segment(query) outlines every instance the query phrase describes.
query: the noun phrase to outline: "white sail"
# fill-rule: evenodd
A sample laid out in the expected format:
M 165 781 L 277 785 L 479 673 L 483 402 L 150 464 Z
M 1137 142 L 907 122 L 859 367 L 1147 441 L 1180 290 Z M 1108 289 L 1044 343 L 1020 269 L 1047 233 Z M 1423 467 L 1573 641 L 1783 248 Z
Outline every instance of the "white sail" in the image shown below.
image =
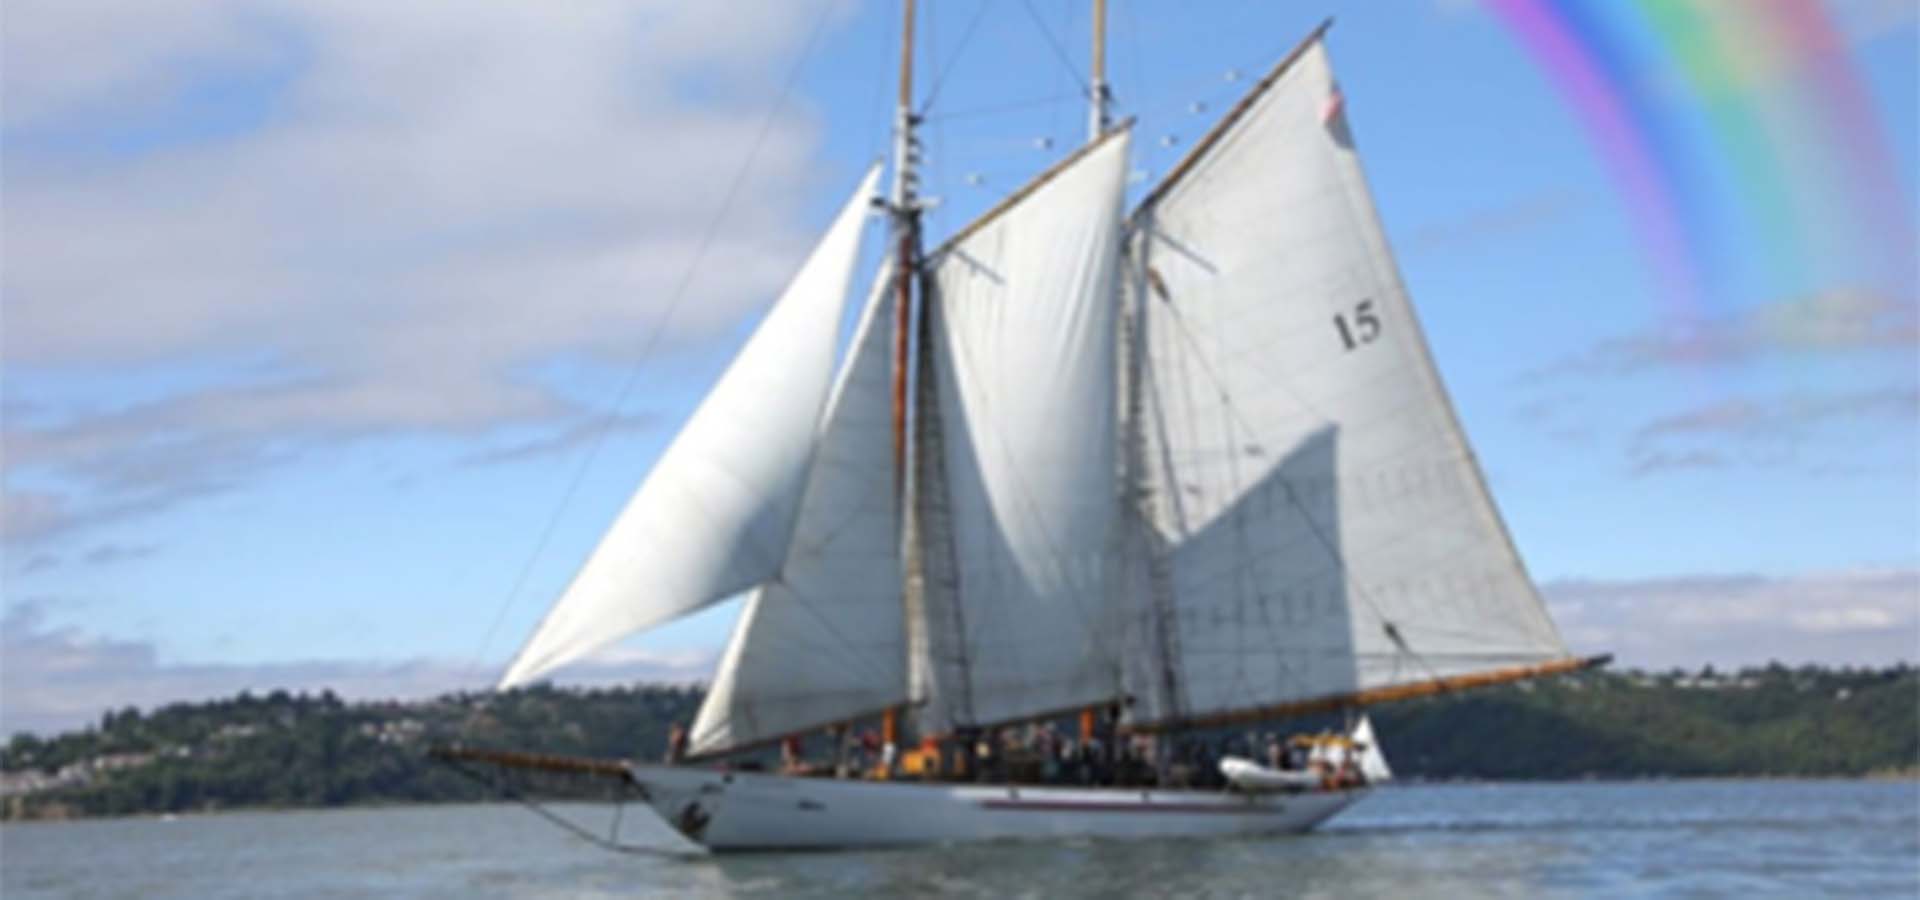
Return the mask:
M 923 721 L 942 726 L 992 722 L 1113 699 L 1119 686 L 1106 594 L 1106 558 L 1115 512 L 1114 345 L 1115 284 L 1128 139 L 1124 129 L 1090 147 L 963 233 L 935 256 L 928 300 L 943 446 L 919 451 L 941 453 L 953 583 L 929 586 L 928 612 L 936 672 Z
M 769 578 L 784 560 L 832 372 L 846 294 L 878 173 L 877 166 L 863 181 L 793 281 L 660 460 L 502 678 L 501 689 L 523 684 L 627 635 L 726 598 Z
M 718 753 L 829 723 L 871 714 L 904 701 L 906 686 L 897 507 L 892 471 L 891 322 L 895 307 L 893 269 L 883 264 L 832 397 L 784 567 L 750 597 L 691 732 L 690 749 L 695 754 Z
M 1560 658 L 1567 654 L 1512 546 L 1441 386 L 1376 217 L 1323 46 L 1316 39 L 1282 67 L 1135 214 L 1127 279 L 1144 326 L 1145 360 L 1140 360 L 1142 455 L 1150 519 L 1165 550 L 1162 578 L 1135 578 L 1145 594 L 1133 645 L 1156 651 L 1128 676 L 1146 701 L 1139 718 L 1169 720 Z M 1164 612 L 1175 616 L 1166 642 L 1141 637 Z

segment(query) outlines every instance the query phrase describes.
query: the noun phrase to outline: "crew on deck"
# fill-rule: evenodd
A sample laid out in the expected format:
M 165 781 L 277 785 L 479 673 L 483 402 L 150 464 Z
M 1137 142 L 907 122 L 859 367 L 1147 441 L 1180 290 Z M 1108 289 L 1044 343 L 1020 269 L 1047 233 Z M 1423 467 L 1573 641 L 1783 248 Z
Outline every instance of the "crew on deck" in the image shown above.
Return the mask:
M 1203 789 L 1227 786 L 1218 764 L 1229 755 L 1254 760 L 1277 772 L 1312 771 L 1326 790 L 1354 787 L 1366 783 L 1358 762 L 1363 748 L 1344 736 L 1329 733 L 1285 739 L 1274 733 L 1248 733 L 1209 740 L 1193 737 L 1162 743 L 1141 734 L 1120 734 L 1116 709 L 1082 718 L 1079 737 L 1051 722 L 985 729 L 962 729 L 946 740 L 928 737 L 904 754 L 871 727 L 854 733 L 849 725 L 829 730 L 834 755 L 830 764 L 810 763 L 802 735 L 792 735 L 780 740 L 779 771 L 784 774 L 823 777 L 957 781 L 1004 784 Z M 667 763 L 685 761 L 688 729 L 676 722 L 669 732 Z M 732 764 L 746 771 L 762 767 L 753 761 Z

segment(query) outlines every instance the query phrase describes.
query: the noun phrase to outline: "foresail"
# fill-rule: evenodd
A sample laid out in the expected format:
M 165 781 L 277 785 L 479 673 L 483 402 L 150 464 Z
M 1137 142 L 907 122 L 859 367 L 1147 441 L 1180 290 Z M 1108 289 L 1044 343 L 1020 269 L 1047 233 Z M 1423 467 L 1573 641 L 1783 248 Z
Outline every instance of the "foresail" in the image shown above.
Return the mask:
M 1151 656 L 1130 667 L 1141 721 L 1180 719 L 1561 658 L 1567 654 L 1504 529 L 1430 359 L 1374 211 L 1318 34 L 1271 76 L 1132 218 L 1127 283 L 1144 331 L 1139 421 L 1147 518 L 1158 532 L 1163 577 L 1133 579 L 1149 597 L 1137 607 L 1131 644 Z M 1168 641 L 1145 637 L 1163 615 L 1173 615 Z
M 941 447 L 916 447 L 916 453 L 938 453 L 944 469 L 944 525 L 952 562 L 950 584 L 928 578 L 926 610 L 931 676 L 922 724 L 936 733 L 958 725 L 1004 721 L 1048 710 L 1109 701 L 1119 693 L 1113 618 L 1108 611 L 1106 563 L 1115 525 L 1114 337 L 1115 281 L 1129 136 L 1122 129 L 1090 147 L 949 243 L 932 258 L 928 310 L 936 384 Z
M 869 173 L 777 303 L 681 431 L 502 678 L 501 689 L 523 684 L 627 635 L 700 608 L 751 587 L 777 571 L 785 555 L 830 381 L 847 289 L 878 174 L 877 167 Z
M 906 684 L 896 501 L 891 471 L 892 453 L 890 328 L 895 301 L 892 268 L 881 266 L 829 406 L 784 567 L 750 597 L 691 733 L 691 751 L 697 755 L 720 753 L 815 727 L 871 714 L 905 701 Z

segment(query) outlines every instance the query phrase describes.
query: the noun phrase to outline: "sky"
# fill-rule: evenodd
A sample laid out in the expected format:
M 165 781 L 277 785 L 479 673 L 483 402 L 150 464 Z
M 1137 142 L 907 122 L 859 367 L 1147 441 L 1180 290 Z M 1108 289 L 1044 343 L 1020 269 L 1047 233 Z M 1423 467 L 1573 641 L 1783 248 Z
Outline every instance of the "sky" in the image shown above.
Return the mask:
M 361 697 L 415 696 L 491 685 L 869 164 L 886 151 L 898 5 L 880 0 L 535 5 L 241 0 L 152 4 L 13 0 L 0 15 L 0 595 L 0 730 L 69 728 L 111 708 L 289 687 Z M 1870 665 L 1920 658 L 1920 335 L 1912 268 L 1920 36 L 1908 1 L 1828 3 L 1838 39 L 1816 62 L 1855 78 L 1893 172 L 1877 193 L 1907 234 L 1839 213 L 1768 229 L 1743 205 L 1738 156 L 1695 158 L 1675 196 L 1712 195 L 1686 212 L 1711 289 L 1675 298 L 1617 155 L 1502 0 L 1288 3 L 1113 0 L 1109 71 L 1119 115 L 1138 117 L 1133 189 L 1142 191 L 1271 63 L 1329 14 L 1329 47 L 1379 210 L 1437 362 L 1521 553 L 1573 649 L 1650 667 L 1812 662 Z M 951 231 L 1083 140 L 1086 4 L 1047 0 L 925 4 L 918 58 L 934 236 Z M 1761 110 L 1819 107 L 1797 72 L 1759 62 L 1703 72 L 1642 52 L 1618 70 L 1682 131 L 1725 125 L 1730 107 L 1695 96 L 1686 78 L 1714 79 Z M 704 678 L 738 606 L 730 603 L 630 641 L 562 674 L 565 682 Z M 1846 162 L 1809 156 L 1819 116 L 1747 149 L 1786 159 L 1783 193 L 1815 194 Z M 1875 241 L 1893 244 L 1894 276 L 1850 262 Z

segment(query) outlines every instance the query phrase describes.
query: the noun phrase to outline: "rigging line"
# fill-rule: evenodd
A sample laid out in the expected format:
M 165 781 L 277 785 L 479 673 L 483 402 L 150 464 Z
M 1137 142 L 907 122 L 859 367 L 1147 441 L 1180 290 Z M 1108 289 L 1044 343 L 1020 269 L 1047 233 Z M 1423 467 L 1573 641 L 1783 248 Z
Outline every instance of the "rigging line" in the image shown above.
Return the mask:
M 665 310 L 647 337 L 614 402 L 591 441 L 588 451 L 574 472 L 559 504 L 547 521 L 531 553 L 493 619 L 476 653 L 472 668 L 479 669 L 485 650 L 524 588 L 535 565 L 556 532 L 562 518 L 605 443 L 613 423 L 638 384 L 648 362 L 660 342 L 726 220 L 800 74 L 817 45 L 834 3 L 823 2 L 802 48 L 790 66 L 780 89 L 769 106 L 743 161 L 725 191 L 721 203 L 670 297 Z M 484 700 L 476 708 L 463 732 L 485 706 Z
M 1390 623 L 1401 629 L 1442 636 L 1469 637 L 1482 633 L 1450 630 L 1444 626 L 1431 624 L 1428 620 L 1419 618 L 1390 619 L 1381 614 L 1377 606 L 1369 600 L 1367 605 L 1378 623 Z M 1387 547 L 1414 536 L 1427 533 L 1428 529 L 1421 527 L 1413 527 L 1389 537 L 1377 546 Z M 1340 575 L 1340 570 L 1337 566 L 1315 571 L 1293 583 L 1303 583 L 1317 581 L 1330 575 Z M 1197 583 L 1198 587 L 1205 587 L 1222 578 L 1229 577 L 1232 573 L 1216 573 Z M 1191 606 L 1194 610 L 1221 609 L 1225 604 L 1221 600 Z M 1449 556 L 1456 552 L 1456 547 L 1467 545 L 1467 540 L 1446 546 L 1438 556 Z M 1446 591 L 1447 596 L 1461 596 L 1470 592 Z M 1455 656 L 1460 654 L 1433 654 L 1437 656 Z
M 892 85 L 884 79 L 874 77 L 872 81 L 872 91 L 869 99 L 865 132 L 868 136 L 866 157 L 870 159 L 884 159 L 890 134 L 890 125 L 882 124 L 890 121 L 890 108 L 887 102 L 887 89 Z M 872 64 L 870 71 L 885 72 L 891 65 L 896 48 L 889 41 L 876 40 L 871 43 L 878 52 L 879 59 Z
M 1008 463 L 1017 506 L 1040 534 L 1053 563 L 1064 573 L 1072 571 L 1074 567 L 1054 530 L 1041 514 L 1038 502 L 1029 488 L 1024 468 L 1016 463 L 1013 449 L 998 431 L 993 431 L 994 443 L 1001 460 Z M 948 346 L 958 345 L 959 354 L 969 371 L 978 372 L 987 370 L 979 365 L 973 351 L 972 343 L 949 329 Z M 1068 596 L 1081 623 L 1085 625 L 1092 620 L 1077 591 L 1069 591 Z M 990 393 L 980 397 L 984 418 L 991 418 L 995 399 Z M 1084 636 L 1090 639 L 1097 637 L 1090 626 Z M 953 377 L 957 386 L 961 374 L 956 368 Z M 964 397 L 957 397 L 964 416 Z M 986 481 L 984 471 L 981 478 L 983 489 Z M 982 636 L 987 629 L 981 628 Z
M 1166 305 L 1180 333 L 1194 350 L 1193 355 L 1199 359 L 1201 369 L 1217 390 L 1221 406 L 1232 420 L 1249 435 L 1257 439 L 1261 435 L 1243 415 L 1224 380 L 1205 360 L 1204 352 L 1181 312 L 1169 301 Z M 1299 497 L 1291 480 L 1283 477 L 1279 482 L 1289 502 L 1300 513 L 1303 523 L 1344 575 L 1346 568 L 1345 559 L 1336 542 L 1329 538 Z M 1322 420 L 1324 426 L 1340 427 L 1340 423 L 1319 410 L 1292 389 L 1292 385 L 1283 381 L 1282 387 L 1301 407 Z M 1382 622 L 1392 622 L 1363 591 L 1358 595 L 1372 613 Z M 1235 484 L 1243 488 L 1236 471 L 1229 476 Z M 1233 467 L 1238 454 L 1229 458 L 1229 466 Z M 1147 240 L 1152 241 L 1153 235 L 1148 233 Z
M 785 589 L 795 606 L 814 619 L 817 625 L 847 652 L 836 660 L 846 674 L 879 682 L 889 681 L 894 673 L 881 670 L 870 656 L 873 648 L 854 641 L 833 624 L 832 620 L 815 606 L 815 601 L 822 599 L 803 591 L 792 582 L 775 582 Z M 816 644 L 792 637 L 787 644 L 805 649 L 819 649 Z M 836 593 L 836 598 L 844 599 L 847 592 Z
M 617 831 L 620 819 L 615 820 L 613 832 L 607 837 L 603 837 L 551 811 L 547 807 L 506 784 L 504 780 L 489 779 L 461 764 L 450 761 L 442 761 L 449 769 L 485 788 L 491 788 L 505 798 L 527 809 L 557 827 L 589 843 L 609 851 L 635 855 L 658 856 L 670 858 L 684 858 L 692 854 L 665 848 L 619 842 Z M 618 808 L 623 811 L 626 800 L 626 788 L 631 786 L 631 782 L 624 782 Z
M 1177 106 L 1186 106 L 1196 101 L 1211 104 L 1236 99 L 1246 94 L 1247 86 L 1243 80 L 1222 81 L 1222 72 L 1258 72 L 1277 58 L 1271 52 L 1256 56 L 1249 55 L 1218 69 L 1208 69 L 1205 73 L 1166 79 L 1155 83 L 1153 87 L 1135 93 L 1136 101 L 1128 107 L 1143 117 L 1162 112 Z
M 1129 60 L 1129 67 L 1132 85 L 1143 86 L 1147 83 L 1144 73 L 1145 66 L 1144 57 L 1144 45 L 1141 38 L 1142 32 L 1139 25 L 1136 4 L 1129 2 L 1120 4 L 1126 17 L 1129 42 L 1133 51 Z M 1119 102 L 1115 96 L 1115 103 Z
M 1048 96 L 1031 98 L 962 109 L 937 115 L 924 115 L 922 119 L 924 123 L 942 123 L 958 119 L 973 118 L 1002 114 L 1059 103 L 1069 99 L 1075 99 L 1069 94 L 1054 94 Z
M 980 0 L 975 5 L 975 11 L 973 16 L 965 27 L 959 40 L 946 62 L 936 74 L 918 113 L 924 119 L 926 112 L 931 109 L 952 70 L 959 60 L 983 18 L 985 13 L 992 5 L 991 0 Z
M 1088 95 L 1090 87 L 1081 76 L 1069 54 L 1032 5 L 1031 0 L 1022 0 L 1022 5 L 1045 39 L 1059 61 L 1079 88 L 1083 97 Z
M 1191 353 L 1181 355 L 1195 360 L 1204 375 L 1217 391 L 1223 407 L 1251 437 L 1259 439 L 1263 435 L 1244 418 L 1234 401 L 1226 380 L 1207 359 L 1207 349 L 1201 345 L 1200 339 L 1186 319 L 1185 314 L 1170 298 L 1163 295 L 1163 307 L 1167 309 L 1179 334 L 1191 348 Z M 1319 419 L 1321 425 L 1341 425 L 1339 421 L 1325 414 L 1298 392 L 1288 380 L 1280 379 L 1281 387 L 1300 407 Z M 1156 239 L 1157 230 L 1146 233 L 1145 238 L 1149 243 Z

